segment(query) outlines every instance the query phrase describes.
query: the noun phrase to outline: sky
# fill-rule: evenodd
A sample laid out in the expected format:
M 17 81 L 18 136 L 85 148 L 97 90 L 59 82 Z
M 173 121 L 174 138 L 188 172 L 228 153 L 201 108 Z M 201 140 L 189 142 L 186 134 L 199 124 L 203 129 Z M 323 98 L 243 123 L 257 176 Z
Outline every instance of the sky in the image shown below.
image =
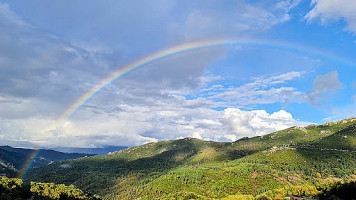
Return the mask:
M 0 0 L 0 145 L 43 148 L 66 147 L 84 147 L 133 146 L 151 142 L 189 137 L 207 140 L 231 142 L 243 137 L 252 137 L 266 134 L 293 126 L 305 126 L 311 123 L 319 124 L 356 116 L 356 1 L 352 0 L 147 0 L 109 0 L 105 1 L 83 0 L 34 0 L 20 1 Z M 115 74 L 127 68 L 127 73 Z

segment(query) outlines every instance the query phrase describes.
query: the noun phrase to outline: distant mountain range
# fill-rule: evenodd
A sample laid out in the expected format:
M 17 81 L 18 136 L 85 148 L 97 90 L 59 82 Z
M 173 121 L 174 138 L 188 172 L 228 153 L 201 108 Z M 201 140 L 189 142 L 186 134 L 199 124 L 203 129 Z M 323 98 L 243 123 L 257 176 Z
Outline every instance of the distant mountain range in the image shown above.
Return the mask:
M 351 118 L 339 121 L 326 123 L 322 125 L 310 125 L 306 127 L 293 127 L 266 135 L 250 138 L 243 138 L 233 142 L 220 142 L 206 141 L 190 138 L 152 143 L 126 149 L 109 154 L 56 162 L 42 167 L 32 169 L 25 175 L 25 179 L 33 181 L 72 184 L 83 190 L 100 195 L 105 199 L 248 199 L 287 199 L 292 195 L 323 199 L 327 199 L 323 194 L 333 194 L 338 191 L 345 194 L 339 186 L 344 185 L 354 191 L 356 180 L 356 118 Z M 352 192 L 351 194 L 355 200 L 356 195 Z
M 53 148 L 53 150 L 62 152 L 71 153 L 82 153 L 87 154 L 104 155 L 109 154 L 109 153 L 122 150 L 128 148 L 127 146 L 106 146 L 108 147 L 96 148 L 79 148 L 63 147 Z
M 64 160 L 73 159 L 84 157 L 92 156 L 95 154 L 73 153 L 65 153 L 52 150 L 40 149 L 41 150 L 31 149 L 19 148 L 15 148 L 8 146 L 0 146 L 0 174 L 5 175 L 9 177 L 13 177 L 17 175 L 18 172 L 24 169 L 24 167 L 29 168 L 33 168 L 48 165 L 49 163 L 56 162 Z

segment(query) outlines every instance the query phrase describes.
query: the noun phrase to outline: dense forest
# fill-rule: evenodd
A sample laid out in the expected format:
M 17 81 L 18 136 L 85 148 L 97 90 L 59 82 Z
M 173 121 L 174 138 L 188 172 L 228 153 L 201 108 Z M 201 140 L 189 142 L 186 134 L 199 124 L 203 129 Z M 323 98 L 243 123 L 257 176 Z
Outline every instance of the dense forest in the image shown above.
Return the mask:
M 8 146 L 0 146 L 0 175 L 4 175 L 8 177 L 16 177 L 18 172 L 22 170 L 26 167 L 27 168 L 32 168 L 36 167 L 45 166 L 52 162 L 60 161 L 64 160 L 80 158 L 80 157 L 93 156 L 93 154 L 71 153 L 65 153 L 52 150 L 42 149 L 35 149 L 15 148 Z
M 44 183 L 31 182 L 25 185 L 21 179 L 14 178 L 0 177 L 0 200 L 19 200 L 23 199 L 42 200 L 53 200 L 57 199 L 66 200 L 97 200 L 101 198 L 96 195 L 92 196 L 89 194 L 84 192 L 72 185 L 68 186 L 62 185 L 64 184 Z
M 206 141 L 190 138 L 152 143 L 126 149 L 107 155 L 89 157 L 52 163 L 46 166 L 30 170 L 25 175 L 25 182 L 34 181 L 70 185 L 74 185 L 84 191 L 100 195 L 104 199 L 284 199 L 289 199 L 291 195 L 316 199 L 326 199 L 342 195 L 355 188 L 356 174 L 356 118 L 350 118 L 345 120 L 318 125 L 312 125 L 305 127 L 293 127 L 263 136 L 251 138 L 243 138 L 231 143 Z

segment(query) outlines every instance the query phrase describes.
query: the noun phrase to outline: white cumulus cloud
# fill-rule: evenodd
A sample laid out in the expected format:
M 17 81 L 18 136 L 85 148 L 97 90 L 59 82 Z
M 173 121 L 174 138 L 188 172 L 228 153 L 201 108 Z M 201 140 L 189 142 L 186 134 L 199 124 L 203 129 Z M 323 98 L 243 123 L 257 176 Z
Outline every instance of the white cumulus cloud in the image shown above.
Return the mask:
M 228 108 L 223 111 L 223 118 L 220 120 L 227 125 L 237 138 L 245 137 L 258 136 L 284 129 L 293 126 L 300 125 L 304 125 L 309 124 L 304 122 L 302 123 L 297 121 L 293 118 L 291 114 L 283 110 L 278 111 L 270 114 L 263 110 L 244 111 L 237 108 Z M 229 134 L 227 137 L 231 137 Z
M 323 25 L 329 22 L 334 22 L 340 20 L 344 20 L 347 24 L 347 30 L 351 31 L 355 33 L 356 33 L 356 1 L 352 0 L 312 0 L 312 3 L 313 7 L 311 10 L 305 17 L 308 21 L 313 21 L 311 20 L 319 19 Z

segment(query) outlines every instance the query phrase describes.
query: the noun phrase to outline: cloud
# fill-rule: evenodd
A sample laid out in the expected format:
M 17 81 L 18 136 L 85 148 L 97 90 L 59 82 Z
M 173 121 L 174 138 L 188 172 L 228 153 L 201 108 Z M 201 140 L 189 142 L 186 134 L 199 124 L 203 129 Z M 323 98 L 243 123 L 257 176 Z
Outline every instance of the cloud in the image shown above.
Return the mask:
M 270 10 L 265 10 L 258 6 L 254 6 L 248 4 L 240 10 L 238 10 L 242 13 L 238 16 L 243 19 L 241 24 L 239 25 L 245 25 L 244 27 L 249 29 L 256 30 L 260 29 L 265 30 L 277 24 L 283 23 L 290 20 L 290 17 L 288 13 L 289 10 L 285 10 L 285 8 L 277 6 L 280 4 Z M 282 8 L 281 10 L 278 8 Z
M 302 94 L 296 88 L 284 85 L 292 81 L 301 78 L 304 72 L 291 72 L 275 75 L 269 75 L 253 79 L 251 83 L 229 88 L 219 83 L 224 81 L 222 77 L 206 74 L 206 68 L 224 56 L 225 48 L 210 48 L 191 51 L 168 57 L 131 72 L 103 89 L 68 119 L 60 123 L 55 120 L 73 102 L 112 72 L 137 59 L 142 55 L 170 44 L 203 37 L 238 35 L 244 32 L 258 32 L 268 29 L 272 26 L 289 20 L 288 12 L 299 1 L 285 1 L 265 7 L 259 4 L 250 5 L 241 0 L 227 11 L 218 0 L 211 6 L 219 8 L 219 13 L 210 12 L 204 3 L 199 11 L 192 7 L 183 12 L 177 20 L 167 16 L 176 16 L 165 11 L 165 7 L 172 8 L 172 4 L 163 5 L 154 1 L 148 10 L 157 9 L 157 13 L 143 12 L 129 13 L 130 23 L 119 22 L 124 17 L 115 17 L 114 12 L 107 16 L 118 19 L 119 23 L 112 30 L 121 29 L 115 41 L 125 41 L 114 46 L 101 41 L 96 42 L 79 40 L 68 41 L 33 25 L 12 12 L 7 4 L 0 4 L 0 24 L 3 25 L 0 35 L 0 108 L 0 143 L 24 146 L 41 146 L 98 147 L 110 145 L 139 145 L 144 143 L 183 137 L 195 137 L 208 140 L 223 141 L 233 141 L 241 137 L 260 135 L 298 124 L 288 112 L 282 110 L 271 114 L 264 110 L 245 111 L 240 107 L 279 102 L 290 102 L 292 98 Z M 105 20 L 93 17 L 89 24 L 83 24 L 83 32 L 89 33 L 92 29 L 99 32 L 98 21 Z M 326 91 L 318 86 L 323 81 L 317 81 L 313 95 L 317 96 Z M 172 21 L 177 23 L 173 33 L 165 30 Z M 176 33 L 183 35 L 183 40 L 173 39 Z M 60 12 L 63 11 L 63 2 L 56 2 Z M 73 10 L 69 10 L 72 16 L 76 24 L 78 19 L 74 17 Z M 136 39 L 123 40 L 129 35 Z M 222 111 L 210 108 L 225 107 Z M 147 35 L 141 33 L 148 28 Z M 146 45 L 148 40 L 154 46 Z M 68 15 L 64 21 L 70 21 Z M 175 6 L 190 7 L 180 4 Z M 128 6 L 135 7 L 133 2 Z M 130 50 L 126 49 L 129 42 Z M 104 34 L 97 33 L 103 38 Z M 133 26 L 133 22 L 140 22 Z M 74 35 L 81 34 L 74 31 Z M 166 43 L 161 41 L 172 40 Z
M 88 56 L 88 52 L 64 42 L 53 35 L 45 32 L 23 20 L 10 10 L 9 6 L 5 4 L 0 4 L 0 24 L 4 25 L 1 30 L 0 39 L 0 78 L 2 82 L 0 89 L 0 95 L 8 96 L 18 98 L 27 98 L 31 101 L 39 101 L 46 102 L 54 100 L 58 105 L 56 106 L 62 106 L 76 98 L 81 94 L 88 89 L 88 85 L 92 84 L 98 81 L 98 77 L 108 72 L 103 63 L 97 64 L 97 58 Z
M 188 16 L 186 20 L 186 25 L 187 29 L 192 30 L 199 30 L 204 31 L 209 30 L 218 23 L 218 18 L 213 15 L 210 15 L 199 10 L 193 10 Z
M 199 9 L 190 4 L 195 4 L 197 2 L 187 3 L 184 9 L 188 12 L 180 13 L 180 16 L 184 16 L 184 20 L 177 20 L 171 23 L 170 24 L 167 29 L 168 33 L 171 38 L 182 40 L 190 40 L 198 38 L 215 37 L 235 37 L 248 36 L 267 30 L 276 25 L 286 22 L 291 19 L 289 13 L 292 8 L 299 4 L 299 0 L 295 1 L 285 0 L 287 1 L 271 2 L 262 2 L 251 4 L 244 1 L 237 1 L 233 2 L 227 6 L 224 1 L 218 1 L 200 2 Z
M 238 138 L 245 137 L 258 136 L 284 129 L 292 126 L 301 125 L 305 125 L 308 123 L 302 123 L 298 122 L 293 118 L 291 114 L 283 110 L 278 111 L 271 114 L 269 114 L 264 110 L 244 111 L 237 108 L 228 108 L 223 111 L 223 116 L 221 120 L 223 124 L 227 125 L 235 135 Z
M 43 29 L 77 41 L 84 41 L 90 44 L 99 44 L 98 46 L 107 46 L 111 48 L 125 48 L 129 55 L 133 51 L 142 55 L 146 53 L 151 52 L 159 47 L 190 41 L 194 39 L 203 39 L 209 37 L 231 37 L 250 36 L 250 34 L 260 33 L 263 30 L 267 30 L 273 26 L 284 22 L 290 19 L 289 12 L 299 1 L 282 0 L 284 1 L 264 1 L 251 3 L 241 0 L 228 3 L 222 1 L 212 0 L 208 2 L 203 0 L 195 1 L 178 1 L 174 0 L 170 1 L 155 0 L 149 1 L 118 1 L 110 0 L 106 3 L 95 1 L 89 1 L 84 4 L 81 2 L 71 2 L 71 7 L 68 9 L 68 1 L 34 2 L 24 2 L 22 5 L 30 10 L 35 11 L 30 13 L 22 12 L 24 18 L 34 22 Z M 92 20 L 85 20 L 88 18 Z
M 306 102 L 314 106 L 321 105 L 322 101 L 327 100 L 336 92 L 344 86 L 338 79 L 338 72 L 333 71 L 326 74 L 317 76 L 313 82 L 313 86 L 311 90 L 306 92 L 300 91 L 297 88 L 285 86 L 288 82 L 302 78 L 302 76 L 306 72 L 290 72 L 278 75 L 273 75 L 258 77 L 254 78 L 254 81 L 235 87 L 234 86 L 226 87 L 219 85 L 214 85 L 200 90 L 200 95 L 205 97 L 210 100 L 223 102 L 224 106 L 231 107 L 236 106 L 242 108 L 247 106 L 251 106 L 264 104 L 281 103 L 285 105 L 285 106 L 293 102 Z
M 148 86 L 152 88 L 158 87 L 161 89 L 169 89 L 173 90 L 183 88 L 188 88 L 194 89 L 198 87 L 205 81 L 213 81 L 219 77 L 204 76 L 206 67 L 210 66 L 213 63 L 220 59 L 224 54 L 224 47 L 216 47 L 212 48 L 200 49 L 191 51 L 168 57 L 160 60 L 159 61 L 139 69 L 137 72 L 132 72 L 126 76 L 122 78 L 122 81 L 125 82 L 129 80 L 133 80 L 138 83 L 143 85 L 139 87 L 145 87 L 146 90 Z M 203 79 L 200 77 L 204 77 Z M 143 78 L 145 81 L 143 82 Z
M 288 11 L 289 11 L 293 8 L 299 5 L 301 1 L 302 0 L 282 0 L 278 2 L 275 7 L 281 10 Z
M 58 108 L 58 104 L 54 103 L 33 98 L 25 98 L 1 95 L 0 93 L 0 107 L 1 105 L 0 114 L 0 118 L 15 119 L 22 119 L 35 116 L 37 117 L 41 116 L 45 116 L 48 118 L 54 118 L 57 114 L 61 112 L 60 108 Z
M 338 76 L 338 72 L 334 71 L 333 71 L 326 74 L 318 76 L 313 82 L 313 87 L 310 91 L 306 93 L 305 97 L 307 102 L 311 103 L 312 105 L 316 105 L 320 104 L 320 100 L 322 100 L 326 98 L 328 94 L 331 94 L 335 92 L 343 87 L 342 83 L 339 81 Z
M 356 31 L 356 12 L 355 14 L 356 6 L 356 2 L 352 0 L 340 0 L 336 1 L 332 0 L 312 0 L 311 4 L 312 4 L 313 8 L 311 10 L 305 17 L 308 21 L 312 21 L 318 19 L 320 20 L 322 24 L 326 24 L 329 22 L 333 22 L 341 20 L 343 20 L 347 23 L 347 27 L 346 29 L 355 33 Z
M 53 119 L 47 119 L 41 116 L 35 117 L 31 115 L 16 118 L 4 117 L 0 123 L 0 129 L 3 136 L 2 143 L 7 144 L 13 144 L 15 140 L 23 145 L 32 145 L 53 147 L 58 146 L 81 147 L 100 147 L 110 145 L 138 145 L 149 142 L 187 137 L 194 137 L 207 140 L 224 141 L 232 141 L 245 136 L 251 137 L 265 134 L 297 125 L 306 125 L 307 123 L 299 122 L 293 118 L 291 114 L 283 110 L 270 114 L 263 110 L 256 110 L 248 111 L 236 108 L 227 108 L 221 111 L 208 108 L 226 105 L 201 97 L 190 99 L 178 94 L 171 94 L 167 93 L 158 99 L 153 99 L 150 105 L 150 94 L 146 94 L 141 102 L 129 103 L 128 99 L 117 102 L 116 97 L 111 102 L 106 99 L 94 98 L 93 102 L 81 108 L 71 118 L 60 124 Z M 296 92 L 294 88 L 289 89 L 285 87 L 275 88 L 269 88 L 300 77 L 302 73 L 291 72 L 284 74 L 255 78 L 254 82 L 241 86 L 247 97 L 252 92 L 258 95 L 268 95 L 258 100 L 250 99 L 250 104 L 273 101 L 269 97 L 279 98 L 284 91 Z M 324 79 L 332 79 L 333 75 L 322 75 L 315 79 L 313 91 L 328 92 L 330 88 L 326 89 L 320 86 L 324 84 Z M 23 106 L 26 99 L 10 98 L 3 97 L 0 102 L 15 105 L 19 104 Z M 133 95 L 131 99 L 137 99 L 142 90 L 137 95 L 126 89 L 128 95 Z M 257 88 L 262 91 L 249 91 Z M 8 111 L 11 112 L 11 106 Z
M 202 49 L 168 57 L 157 62 L 136 70 L 107 87 L 74 114 L 71 119 L 66 119 L 63 123 L 59 123 L 55 120 L 73 102 L 119 66 L 124 66 L 128 61 L 116 61 L 111 59 L 118 53 L 106 46 L 93 46 L 77 42 L 73 43 L 66 42 L 53 35 L 37 28 L 16 15 L 6 4 L 1 4 L 0 24 L 7 24 L 2 29 L 0 36 L 0 77 L 2 81 L 0 89 L 0 125 L 1 143 L 19 146 L 76 146 L 135 145 L 165 139 L 174 139 L 180 136 L 203 135 L 208 138 L 207 133 L 214 124 L 215 113 L 205 117 L 197 117 L 209 113 L 210 109 L 201 109 L 207 106 L 216 106 L 215 102 L 201 98 L 186 100 L 183 95 L 191 93 L 202 85 L 221 78 L 212 76 L 203 76 L 205 68 L 221 56 L 224 49 L 218 48 Z
M 60 124 L 54 120 L 39 118 L 29 118 L 25 120 L 11 119 L 2 119 L 0 122 L 0 135 L 5 135 L 0 144 L 13 144 L 16 140 L 23 145 L 31 146 L 54 147 L 58 146 L 79 147 L 101 147 L 111 145 L 138 145 L 149 142 L 153 142 L 184 137 L 193 137 L 207 140 L 222 141 L 234 141 L 239 138 L 247 136 L 251 137 L 265 134 L 293 126 L 306 124 L 295 120 L 290 113 L 283 110 L 270 114 L 263 110 L 245 111 L 235 108 L 230 108 L 220 111 L 204 108 L 193 109 L 178 107 L 174 105 L 164 105 L 163 107 L 147 108 L 127 105 L 122 107 L 122 111 L 109 114 L 105 112 L 99 113 L 94 113 L 89 109 L 83 109 L 78 112 L 75 117 Z
M 295 98 L 299 99 L 303 92 L 298 92 L 295 88 L 282 85 L 290 81 L 301 78 L 304 72 L 289 72 L 283 74 L 277 75 L 263 76 L 254 78 L 254 82 L 247 83 L 237 87 L 221 87 L 218 85 L 214 85 L 209 88 L 202 88 L 201 92 L 209 99 L 216 100 L 224 101 L 227 106 L 242 106 L 262 104 L 268 104 L 277 102 L 281 102 L 285 104 L 292 102 Z
M 1 25 L 4 26 L 10 27 L 13 26 L 23 26 L 27 28 L 34 28 L 29 24 L 27 23 L 14 13 L 11 10 L 8 4 L 6 4 L 0 3 L 0 10 L 1 10 L 0 14 L 0 18 L 6 19 L 8 21 L 1 21 Z
M 31 113 L 48 115 L 44 108 L 52 108 L 57 111 L 57 116 L 70 104 L 112 72 L 132 61 L 133 59 L 117 61 L 118 51 L 104 45 L 97 45 L 93 46 L 82 42 L 69 43 L 59 39 L 55 36 L 37 28 L 22 19 L 12 12 L 7 4 L 1 4 L 0 24 L 7 24 L 2 29 L 0 36 L 0 77 L 1 81 L 0 94 L 4 98 L 3 103 L 7 102 L 7 106 L 13 108 L 15 112 L 9 115 L 5 108 L 0 114 L 4 117 L 10 117 L 22 110 L 24 116 Z M 190 93 L 200 86 L 203 81 L 209 81 L 207 76 L 206 80 L 201 79 L 204 73 L 205 68 L 218 59 L 223 54 L 224 48 L 211 48 L 192 51 L 169 57 L 152 64 L 136 70 L 116 81 L 101 92 L 101 96 L 95 99 L 95 104 L 125 104 L 129 102 L 136 105 L 157 104 L 154 100 L 158 102 L 172 99 L 171 93 Z M 25 103 L 21 104 L 9 104 L 10 99 L 17 99 Z
M 46 138 L 48 138 L 48 128 L 49 124 L 53 124 L 53 120 L 33 116 L 35 117 L 31 117 L 23 119 L 12 119 L 0 118 L 0 134 L 4 134 L 4 138 L 0 141 L 1 145 L 11 145 L 29 147 L 35 147 L 44 145 Z

